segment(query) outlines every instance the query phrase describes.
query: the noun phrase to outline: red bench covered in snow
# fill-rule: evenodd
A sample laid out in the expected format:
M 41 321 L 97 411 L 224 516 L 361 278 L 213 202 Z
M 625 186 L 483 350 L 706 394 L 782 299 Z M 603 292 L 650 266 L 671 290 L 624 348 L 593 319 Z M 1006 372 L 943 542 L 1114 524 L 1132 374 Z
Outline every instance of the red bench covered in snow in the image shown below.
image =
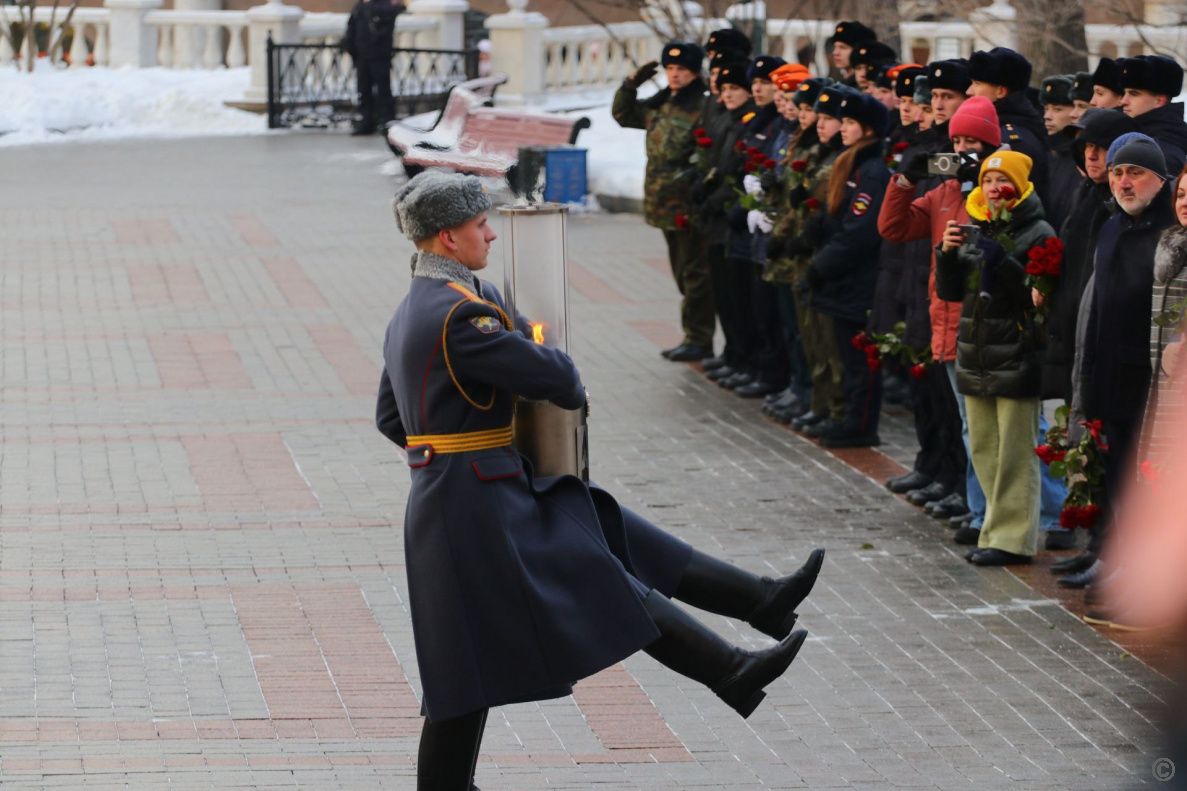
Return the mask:
M 491 104 L 498 86 L 506 82 L 508 76 L 500 74 L 456 84 L 450 87 L 444 109 L 437 115 L 431 124 L 424 124 L 424 115 L 392 123 L 387 130 L 388 147 L 398 156 L 402 157 L 408 151 L 417 147 L 435 150 L 446 150 L 457 146 L 466 115 L 472 108 Z

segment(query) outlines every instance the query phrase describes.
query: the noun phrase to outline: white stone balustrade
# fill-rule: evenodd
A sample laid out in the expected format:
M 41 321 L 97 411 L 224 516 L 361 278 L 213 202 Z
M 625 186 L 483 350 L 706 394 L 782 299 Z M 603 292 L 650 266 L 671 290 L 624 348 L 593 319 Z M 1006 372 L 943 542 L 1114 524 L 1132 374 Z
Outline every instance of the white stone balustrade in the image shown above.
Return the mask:
M 641 22 L 609 24 L 609 30 L 597 25 L 548 28 L 541 33 L 544 60 L 543 88 L 548 93 L 581 92 L 602 91 L 615 88 L 640 64 L 653 58 L 660 42 L 648 25 Z
M 156 65 L 168 68 L 193 69 L 237 68 L 247 64 L 247 56 L 244 42 L 248 21 L 246 11 L 169 11 L 157 10 L 145 14 L 145 24 L 157 29 Z

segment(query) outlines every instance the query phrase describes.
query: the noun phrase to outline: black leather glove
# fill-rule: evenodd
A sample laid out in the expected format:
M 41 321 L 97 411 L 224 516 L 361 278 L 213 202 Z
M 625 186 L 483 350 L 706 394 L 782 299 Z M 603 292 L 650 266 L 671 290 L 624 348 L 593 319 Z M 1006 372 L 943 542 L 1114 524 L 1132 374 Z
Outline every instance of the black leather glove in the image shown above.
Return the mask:
M 658 61 L 650 61 L 639 67 L 639 69 L 625 80 L 624 86 L 629 88 L 636 89 L 649 80 L 658 72 Z
M 979 180 L 980 164 L 978 157 L 974 154 L 961 154 L 961 164 L 956 173 L 956 179 L 961 182 L 976 182 Z
M 778 177 L 773 169 L 764 172 L 760 178 L 760 185 L 764 191 L 770 192 L 775 187 L 778 182 Z
M 921 181 L 925 180 L 929 177 L 928 168 L 928 160 L 930 155 L 924 151 L 913 155 L 906 163 L 900 173 L 905 179 L 913 184 L 917 184 Z
M 789 192 L 788 197 L 789 202 L 792 208 L 797 208 L 809 197 L 809 193 L 806 187 L 802 185 L 798 185 Z

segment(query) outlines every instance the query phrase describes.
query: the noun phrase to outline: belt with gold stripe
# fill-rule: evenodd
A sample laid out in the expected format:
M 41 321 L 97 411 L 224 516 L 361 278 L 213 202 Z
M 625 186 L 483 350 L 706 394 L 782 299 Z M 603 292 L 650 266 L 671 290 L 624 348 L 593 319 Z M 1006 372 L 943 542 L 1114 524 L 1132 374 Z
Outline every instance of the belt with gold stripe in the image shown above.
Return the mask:
M 512 442 L 513 428 L 509 427 L 473 432 L 426 435 L 411 435 L 407 437 L 407 447 L 410 452 L 409 464 L 418 466 L 437 454 L 457 453 L 493 449 L 510 446 Z M 415 458 L 412 451 L 419 446 L 427 446 L 423 454 L 424 461 Z

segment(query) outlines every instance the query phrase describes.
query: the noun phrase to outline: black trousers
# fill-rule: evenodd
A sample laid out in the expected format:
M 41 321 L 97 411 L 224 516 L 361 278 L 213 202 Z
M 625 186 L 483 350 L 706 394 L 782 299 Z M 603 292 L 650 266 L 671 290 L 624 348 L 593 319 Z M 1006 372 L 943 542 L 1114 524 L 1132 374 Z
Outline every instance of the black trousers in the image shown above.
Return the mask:
M 862 434 L 876 432 L 878 428 L 882 397 L 882 381 L 881 372 L 870 369 L 865 353 L 855 348 L 852 342 L 853 337 L 865 329 L 866 322 L 834 317 L 833 324 L 843 370 L 843 388 L 845 403 L 840 429 L 843 433 Z
M 965 496 L 967 457 L 962 438 L 962 425 L 956 400 L 942 363 L 928 367 L 928 375 L 921 380 L 908 376 L 908 383 L 914 405 L 915 430 L 920 448 L 915 460 L 914 469 L 946 485 L 952 490 Z
M 752 285 L 754 265 L 749 259 L 729 257 L 726 261 L 725 271 L 723 275 L 730 302 L 729 310 L 736 321 L 737 348 L 730 366 L 742 370 L 757 372 L 759 363 L 759 348 L 758 327 L 755 316 Z
M 484 709 L 464 716 L 433 722 L 425 720 L 422 730 L 417 763 L 417 791 L 470 791 L 472 785 L 481 742 L 487 719 L 488 710 Z
M 789 378 L 789 366 L 784 326 L 777 293 L 777 286 L 761 279 L 762 268 L 752 264 L 750 285 L 755 327 L 757 375 L 761 381 L 783 388 L 787 385 Z
M 799 327 L 800 321 L 797 315 L 796 299 L 791 283 L 777 283 L 775 287 L 776 300 L 778 305 L 789 369 L 789 383 L 794 393 L 806 403 L 810 397 L 812 386 L 812 372 L 804 350 Z
M 1088 551 L 1099 553 L 1103 548 L 1110 525 L 1114 520 L 1120 505 L 1120 499 L 1127 485 L 1136 475 L 1136 463 L 1132 456 L 1136 449 L 1136 443 L 1141 420 L 1140 415 L 1132 420 L 1103 420 L 1103 428 L 1109 449 L 1105 454 L 1105 487 L 1101 518 L 1091 530 Z
M 365 127 L 373 127 L 384 124 L 394 119 L 395 109 L 391 86 L 391 58 L 362 58 L 355 61 L 360 113 L 362 117 L 361 124 Z

